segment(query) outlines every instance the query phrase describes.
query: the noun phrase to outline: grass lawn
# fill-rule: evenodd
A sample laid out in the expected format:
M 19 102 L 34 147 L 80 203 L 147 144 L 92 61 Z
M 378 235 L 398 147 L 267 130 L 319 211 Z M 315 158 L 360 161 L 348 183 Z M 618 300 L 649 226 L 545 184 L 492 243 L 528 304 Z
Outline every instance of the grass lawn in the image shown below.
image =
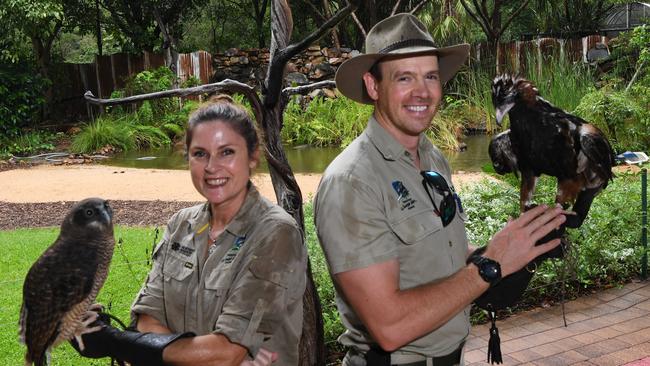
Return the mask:
M 22 285 L 27 272 L 32 264 L 40 255 L 56 238 L 59 232 L 58 228 L 21 229 L 12 231 L 0 231 L 0 247 L 3 254 L 0 258 L 0 297 L 2 301 L 0 307 L 0 365 L 22 365 L 25 348 L 18 340 L 18 323 L 20 308 L 22 301 Z M 111 313 L 128 323 L 130 305 L 145 279 L 150 267 L 148 260 L 156 236 L 154 228 L 117 227 L 115 230 L 116 246 L 109 276 L 97 299 L 101 303 L 108 307 Z M 94 360 L 82 358 L 67 343 L 56 348 L 52 354 L 52 365 L 107 365 L 111 363 L 108 359 Z

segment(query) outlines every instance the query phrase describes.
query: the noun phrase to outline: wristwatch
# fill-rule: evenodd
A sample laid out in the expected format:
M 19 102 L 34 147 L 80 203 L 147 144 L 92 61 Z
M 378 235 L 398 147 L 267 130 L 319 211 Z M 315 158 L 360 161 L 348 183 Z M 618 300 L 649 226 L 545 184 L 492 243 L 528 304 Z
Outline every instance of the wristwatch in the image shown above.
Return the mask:
M 480 275 L 482 279 L 490 284 L 490 287 L 492 287 L 498 283 L 501 279 L 501 271 L 500 264 L 496 261 L 486 257 L 481 256 L 485 249 L 483 248 L 479 248 L 469 256 L 466 263 L 472 263 L 476 265 L 478 269 Z

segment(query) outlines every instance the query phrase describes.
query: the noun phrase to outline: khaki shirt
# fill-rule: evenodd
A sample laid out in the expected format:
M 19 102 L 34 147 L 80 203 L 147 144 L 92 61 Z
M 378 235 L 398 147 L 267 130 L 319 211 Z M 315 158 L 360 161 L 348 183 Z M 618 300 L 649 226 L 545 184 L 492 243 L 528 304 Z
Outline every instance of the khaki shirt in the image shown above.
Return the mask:
M 447 227 L 443 227 L 441 220 L 433 211 L 433 205 L 422 184 L 422 178 L 410 154 L 371 116 L 367 128 L 328 167 L 320 183 L 314 205 L 315 221 L 318 236 L 332 274 L 348 271 L 395 259 L 399 261 L 399 285 L 402 290 L 449 277 L 464 266 L 468 252 L 468 244 L 464 223 L 467 217 L 458 198 L 456 216 Z M 418 354 L 432 357 L 445 355 L 455 350 L 470 332 L 469 305 L 443 326 L 401 348 L 397 353 Z M 376 343 L 371 338 L 366 328 L 337 288 L 337 304 L 346 332 L 340 336 L 339 341 L 357 352 L 364 352 Z M 444 156 L 422 134 L 418 147 L 421 169 L 438 171 L 451 185 L 451 170 Z M 434 189 L 430 189 L 438 208 L 442 198 Z
M 294 219 L 281 208 L 261 196 L 252 184 L 243 205 L 205 258 L 201 258 L 207 253 L 210 210 L 207 203 L 181 210 L 170 219 L 165 234 L 155 250 L 153 268 L 132 307 L 132 315 L 147 314 L 159 320 L 173 332 L 193 332 L 199 335 L 218 333 L 225 335 L 230 341 L 245 346 L 253 357 L 261 347 L 279 353 L 279 359 L 274 365 L 296 365 L 298 361 L 298 345 L 301 334 L 303 314 L 302 299 L 306 284 L 306 251 L 300 231 Z

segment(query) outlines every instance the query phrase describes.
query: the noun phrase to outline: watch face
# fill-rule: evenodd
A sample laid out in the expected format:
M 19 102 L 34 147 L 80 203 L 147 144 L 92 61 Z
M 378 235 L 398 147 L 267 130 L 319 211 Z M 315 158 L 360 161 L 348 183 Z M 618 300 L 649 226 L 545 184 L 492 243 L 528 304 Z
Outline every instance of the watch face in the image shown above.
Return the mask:
M 486 263 L 484 266 L 484 272 L 486 276 L 492 279 L 496 279 L 500 276 L 500 272 L 495 263 Z

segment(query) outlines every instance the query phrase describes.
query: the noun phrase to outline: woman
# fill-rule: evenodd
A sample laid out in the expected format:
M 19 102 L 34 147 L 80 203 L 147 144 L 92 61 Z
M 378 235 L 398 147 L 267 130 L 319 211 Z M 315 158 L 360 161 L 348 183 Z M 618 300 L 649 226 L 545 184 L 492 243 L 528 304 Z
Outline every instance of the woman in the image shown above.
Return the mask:
M 112 348 L 129 354 L 107 354 L 136 364 L 211 365 L 237 365 L 254 358 L 255 364 L 267 364 L 275 360 L 276 365 L 296 365 L 298 361 L 298 347 L 302 326 L 302 298 L 306 281 L 306 252 L 297 223 L 283 209 L 262 197 L 249 179 L 259 160 L 258 138 L 253 123 L 247 113 L 228 97 L 218 97 L 216 101 L 199 109 L 190 117 L 187 130 L 186 144 L 192 181 L 198 192 L 206 198 L 206 203 L 179 211 L 169 221 L 163 238 L 155 250 L 153 268 L 132 307 L 132 318 L 138 330 L 129 342 L 124 341 L 125 331 L 114 337 L 118 344 Z M 151 359 L 143 359 L 142 347 L 151 351 Z M 142 339 L 144 334 L 152 339 Z

